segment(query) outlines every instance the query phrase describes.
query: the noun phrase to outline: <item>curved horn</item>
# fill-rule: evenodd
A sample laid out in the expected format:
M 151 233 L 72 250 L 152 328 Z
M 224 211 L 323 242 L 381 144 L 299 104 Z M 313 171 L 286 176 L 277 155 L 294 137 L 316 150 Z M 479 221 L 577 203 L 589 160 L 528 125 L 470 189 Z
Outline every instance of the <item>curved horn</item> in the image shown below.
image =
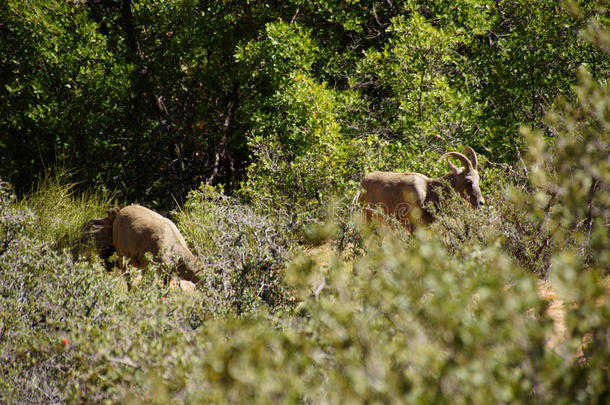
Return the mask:
M 475 151 L 470 147 L 466 147 L 463 153 L 467 153 L 470 155 L 470 159 L 472 163 L 474 169 L 477 170 L 478 164 L 478 160 Z
M 444 154 L 439 158 L 439 161 L 449 157 L 454 157 L 460 160 L 464 166 L 469 171 L 473 169 L 473 168 L 472 164 L 468 158 L 462 154 L 458 152 L 448 152 Z
M 452 162 L 448 160 L 447 162 L 450 169 L 453 173 L 458 174 L 458 169 Z

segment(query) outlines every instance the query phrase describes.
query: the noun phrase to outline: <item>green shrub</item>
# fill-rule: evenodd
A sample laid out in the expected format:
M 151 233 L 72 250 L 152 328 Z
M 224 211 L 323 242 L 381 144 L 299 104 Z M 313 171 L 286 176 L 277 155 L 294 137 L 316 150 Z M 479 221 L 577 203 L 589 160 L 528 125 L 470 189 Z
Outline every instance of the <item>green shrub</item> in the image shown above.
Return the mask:
M 205 265 L 207 276 L 206 288 L 223 297 L 218 298 L 225 308 L 238 313 L 248 312 L 263 304 L 272 309 L 286 304 L 287 295 L 283 281 L 282 268 L 298 235 L 286 212 L 282 211 L 263 214 L 253 208 L 225 195 L 219 190 L 202 184 L 199 190 L 191 192 L 185 206 L 176 216 L 177 222 L 181 232 Z
M 149 387 L 155 387 L 151 394 L 158 403 L 179 401 L 209 402 L 292 403 L 298 401 L 318 403 L 339 403 L 369 401 L 385 403 L 395 402 L 438 403 L 504 402 L 587 403 L 599 401 L 606 393 L 605 349 L 592 348 L 585 366 L 579 361 L 576 350 L 582 341 L 582 330 L 573 330 L 568 339 L 556 347 L 549 347 L 546 342 L 554 327 L 546 312 L 547 304 L 538 296 L 535 277 L 518 267 L 499 249 L 491 247 L 461 260 L 449 256 L 439 241 L 423 237 L 416 240 L 407 248 L 401 240 L 387 236 L 382 240 L 373 237 L 365 242 L 367 254 L 349 264 L 337 257 L 326 263 L 318 263 L 306 254 L 296 258 L 287 269 L 288 283 L 302 299 L 295 312 L 271 317 L 265 312 L 254 312 L 244 319 L 215 319 L 197 331 L 191 347 L 182 350 L 197 354 L 149 377 Z M 576 322 L 581 329 L 595 320 L 597 327 L 608 328 L 607 308 L 591 305 L 605 295 L 598 275 L 591 273 L 576 286 L 564 285 L 572 293 L 579 291 L 588 311 L 586 323 Z M 128 398 L 136 401 L 138 393 L 129 393 Z M 138 400 L 145 402 L 152 398 L 147 396 Z
M 1 403 L 42 403 L 75 402 L 101 403 L 105 401 L 118 402 L 125 392 L 146 391 L 145 379 L 150 370 L 167 368 L 168 363 L 181 361 L 181 357 L 174 357 L 173 346 L 185 347 L 191 333 L 207 318 L 213 315 L 205 298 L 196 292 L 186 294 L 162 286 L 162 280 L 152 272 L 144 272 L 143 280 L 130 292 L 126 291 L 123 278 L 106 272 L 98 263 L 86 261 L 75 261 L 69 250 L 56 250 L 38 234 L 31 236 L 23 230 L 35 226 L 40 221 L 32 211 L 25 211 L 2 189 L 2 214 L 0 228 L 4 250 L 0 252 L 0 397 Z M 8 233 L 6 229 L 19 229 L 18 233 Z
M 483 249 L 488 246 L 498 246 L 515 259 L 526 269 L 542 278 L 547 278 L 552 252 L 556 249 L 547 225 L 533 219 L 523 201 L 528 198 L 528 193 L 507 181 L 501 173 L 495 173 L 495 184 L 491 181 L 483 191 L 486 202 L 484 207 L 476 210 L 472 209 L 469 204 L 457 195 L 453 195 L 443 201 L 438 209 L 431 207 L 431 211 L 436 211 L 436 222 L 430 226 L 430 231 L 441 236 L 446 249 L 459 258 L 471 253 L 472 249 Z
M 0 278 L 2 297 L 0 347 L 3 402 L 88 401 L 165 403 L 170 402 L 319 402 L 343 403 L 347 401 L 424 402 L 594 402 L 605 393 L 607 349 L 599 343 L 608 327 L 608 305 L 597 305 L 606 294 L 595 271 L 574 279 L 574 262 L 556 259 L 562 295 L 573 299 L 576 305 L 568 310 L 569 339 L 553 350 L 544 343 L 553 326 L 545 314 L 546 306 L 536 292 L 535 278 L 512 262 L 500 249 L 492 247 L 456 258 L 448 254 L 440 241 L 420 235 L 408 245 L 388 234 L 381 238 L 372 234 L 362 242 L 365 253 L 346 263 L 339 256 L 319 264 L 307 254 L 297 257 L 286 269 L 287 288 L 301 301 L 295 310 L 276 311 L 273 316 L 261 305 L 238 319 L 206 301 L 206 292 L 189 294 L 165 289 L 148 272 L 138 287 L 127 294 L 116 278 L 105 273 L 101 266 L 73 262 L 70 256 L 21 235 L 2 256 Z M 584 333 L 593 330 L 597 345 L 591 345 L 583 366 L 575 354 Z

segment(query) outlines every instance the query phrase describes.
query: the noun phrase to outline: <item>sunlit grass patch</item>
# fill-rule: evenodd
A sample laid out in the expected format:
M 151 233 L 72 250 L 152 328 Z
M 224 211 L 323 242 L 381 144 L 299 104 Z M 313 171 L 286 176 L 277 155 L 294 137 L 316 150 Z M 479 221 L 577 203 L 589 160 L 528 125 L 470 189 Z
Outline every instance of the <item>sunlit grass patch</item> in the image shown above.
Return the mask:
M 76 190 L 77 183 L 70 182 L 68 171 L 58 170 L 55 174 L 48 173 L 37 185 L 36 190 L 25 196 L 18 202 L 18 206 L 23 209 L 29 209 L 35 214 L 26 228 L 28 235 L 44 241 L 59 249 L 67 248 L 72 249 L 77 248 L 83 236 L 83 227 L 90 219 L 105 216 L 107 210 L 111 207 L 114 196 L 112 193 L 108 194 Z

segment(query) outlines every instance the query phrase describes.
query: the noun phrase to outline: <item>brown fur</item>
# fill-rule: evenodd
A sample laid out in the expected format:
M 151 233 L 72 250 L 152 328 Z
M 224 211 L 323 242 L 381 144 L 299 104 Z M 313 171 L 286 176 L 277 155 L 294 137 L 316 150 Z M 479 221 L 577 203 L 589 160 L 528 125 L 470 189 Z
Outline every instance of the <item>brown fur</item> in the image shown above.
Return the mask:
M 173 257 L 177 257 L 178 261 L 176 267 L 178 276 L 186 280 L 196 283 L 200 281 L 198 274 L 204 267 L 191 252 L 176 226 L 173 222 L 157 213 L 139 205 L 131 205 L 121 209 L 116 208 L 108 212 L 108 218 L 112 223 L 112 241 L 118 255 L 126 259 L 135 266 L 143 267 L 148 264 L 145 255 L 149 251 L 156 260 L 162 263 L 172 263 Z
M 373 172 L 365 175 L 361 182 L 361 186 L 364 191 L 360 196 L 360 201 L 366 208 L 367 221 L 371 219 L 373 210 L 377 207 L 381 208 L 386 215 L 394 215 L 407 229 L 412 231 L 414 227 L 426 225 L 434 221 L 434 216 L 424 208 L 429 202 L 438 203 L 441 191 L 445 192 L 452 189 L 469 201 L 475 209 L 485 204 L 479 186 L 479 180 L 476 155 L 470 147 L 464 151 L 471 155 L 472 160 L 457 152 L 447 153 L 440 158 L 457 157 L 465 166 L 459 169 L 448 161 L 451 173 L 439 178 L 429 178 L 424 175 L 417 173 Z

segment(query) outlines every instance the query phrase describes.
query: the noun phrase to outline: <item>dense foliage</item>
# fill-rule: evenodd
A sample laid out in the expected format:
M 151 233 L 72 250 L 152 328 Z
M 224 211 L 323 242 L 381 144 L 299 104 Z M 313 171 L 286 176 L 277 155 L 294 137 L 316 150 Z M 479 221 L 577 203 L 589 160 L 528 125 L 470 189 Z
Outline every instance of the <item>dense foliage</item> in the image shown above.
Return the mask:
M 610 37 L 608 13 L 603 2 L 471 0 L 451 1 L 289 0 L 285 1 L 107 0 L 0 0 L 0 291 L 0 403 L 607 403 L 610 396 L 610 235 Z M 478 151 L 485 208 L 474 210 L 458 196 L 448 196 L 434 209 L 438 221 L 412 235 L 399 228 L 364 223 L 355 199 L 361 173 L 377 169 L 420 171 L 432 175 L 447 171 L 435 158 L 447 150 L 462 150 L 466 144 Z M 173 220 L 206 270 L 194 291 L 165 280 L 172 267 L 153 263 L 145 269 L 105 270 L 85 230 L 88 219 L 102 217 L 117 199 L 156 207 Z
M 307 205 L 351 184 L 366 169 L 383 167 L 421 169 L 424 165 L 414 156 L 429 156 L 466 143 L 492 161 L 512 163 L 522 142 L 515 132 L 523 123 L 542 129 L 542 116 L 558 95 L 570 96 L 577 66 L 584 65 L 594 79 L 607 80 L 610 69 L 609 56 L 576 35 L 590 20 L 606 26 L 607 15 L 596 1 L 564 8 L 558 2 L 469 0 L 465 1 L 276 1 L 104 0 L 1 0 L 0 7 L 2 42 L 0 46 L 2 113 L 0 117 L 0 175 L 21 192 L 28 191 L 43 169 L 60 165 L 75 171 L 73 180 L 85 188 L 118 190 L 122 198 L 147 202 L 168 209 L 173 203 L 171 195 L 180 202 L 202 182 L 223 183 L 229 192 L 243 185 L 247 194 L 278 199 L 279 205 L 297 202 Z M 271 179 L 281 183 L 277 188 L 267 189 Z

